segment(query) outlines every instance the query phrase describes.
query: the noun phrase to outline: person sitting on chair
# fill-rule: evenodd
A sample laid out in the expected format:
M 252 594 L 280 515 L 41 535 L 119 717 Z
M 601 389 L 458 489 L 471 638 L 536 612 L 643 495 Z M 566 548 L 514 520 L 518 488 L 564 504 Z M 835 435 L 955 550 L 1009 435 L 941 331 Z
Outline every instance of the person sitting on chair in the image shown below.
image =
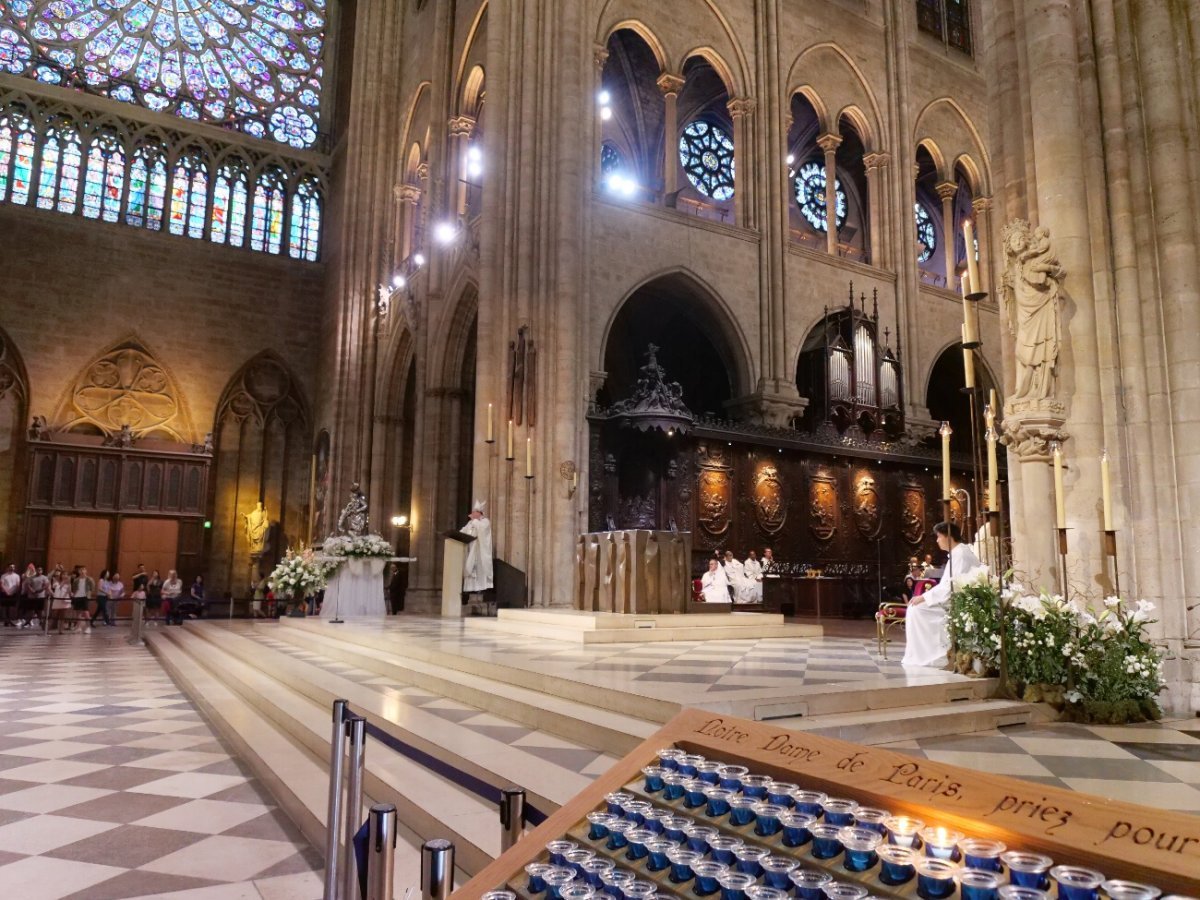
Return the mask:
M 949 598 L 953 592 L 953 577 L 961 578 L 980 566 L 980 561 L 968 545 L 962 543 L 962 532 L 953 521 L 936 524 L 935 531 L 939 547 L 948 553 L 948 559 L 938 584 L 910 600 L 906 617 L 906 649 L 902 662 L 903 666 L 944 668 L 947 664 L 947 656 L 950 645 L 946 619 Z
M 724 569 L 720 565 L 715 557 L 710 559 L 708 569 L 703 575 L 701 580 L 702 586 L 702 597 L 705 602 L 717 602 L 726 603 L 730 602 L 728 583 Z

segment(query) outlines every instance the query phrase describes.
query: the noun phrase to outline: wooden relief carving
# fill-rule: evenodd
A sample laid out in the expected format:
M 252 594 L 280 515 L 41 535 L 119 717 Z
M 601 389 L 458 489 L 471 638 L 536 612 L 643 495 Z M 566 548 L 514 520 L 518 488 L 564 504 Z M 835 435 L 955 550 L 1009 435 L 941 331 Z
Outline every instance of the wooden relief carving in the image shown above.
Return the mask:
M 156 432 L 175 441 L 191 440 L 192 428 L 183 420 L 180 394 L 176 385 L 163 367 L 137 338 L 131 336 L 103 354 L 84 369 L 77 379 L 59 417 L 61 428 L 66 431 L 89 425 L 110 436 L 120 433 L 123 425 L 129 425 L 133 438 Z
M 965 520 L 963 504 L 956 496 L 950 501 L 950 520 L 964 531 L 964 537 L 972 538 L 965 533 L 966 524 Z
M 620 528 L 645 529 L 653 529 L 657 527 L 657 506 L 653 496 L 637 496 L 629 498 L 621 498 L 619 503 L 618 522 Z
M 878 536 L 882 522 L 882 501 L 875 478 L 868 474 L 862 474 L 855 483 L 854 510 L 855 524 L 861 534 L 868 539 L 873 539 Z
M 732 486 L 729 472 L 723 470 L 703 469 L 700 474 L 699 487 L 699 509 L 698 520 L 705 532 L 714 537 L 718 537 L 726 533 L 729 528 Z
M 836 535 L 838 512 L 838 497 L 836 481 L 831 475 L 818 474 L 813 476 L 810 482 L 809 503 L 810 530 L 819 541 L 829 541 Z
M 917 545 L 921 544 L 925 536 L 926 525 L 925 520 L 925 496 L 923 488 L 918 484 L 907 483 L 901 486 L 901 535 L 910 545 Z
M 786 502 L 778 468 L 772 463 L 762 463 L 753 476 L 753 497 L 752 501 L 756 522 L 759 528 L 768 534 L 775 534 L 781 530 L 786 520 Z

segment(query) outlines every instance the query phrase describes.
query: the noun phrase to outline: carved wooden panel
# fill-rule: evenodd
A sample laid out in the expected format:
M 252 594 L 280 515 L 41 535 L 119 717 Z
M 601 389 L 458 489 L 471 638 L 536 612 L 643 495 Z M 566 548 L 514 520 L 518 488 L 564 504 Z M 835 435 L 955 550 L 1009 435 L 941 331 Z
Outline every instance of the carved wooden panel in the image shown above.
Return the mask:
M 809 488 L 809 527 L 813 535 L 820 541 L 830 541 L 836 533 L 838 522 L 838 497 L 837 482 L 831 474 L 818 473 L 811 476 Z
M 907 543 L 915 546 L 921 544 L 926 534 L 926 506 L 924 489 L 918 484 L 911 482 L 906 482 L 901 485 L 900 497 L 901 508 L 900 533 Z
M 882 501 L 877 480 L 871 474 L 863 472 L 858 475 L 854 485 L 853 507 L 856 528 L 864 537 L 873 540 L 878 536 L 882 525 L 883 516 Z
M 784 527 L 787 517 L 787 499 L 778 466 L 772 462 L 763 462 L 758 464 L 752 479 L 752 502 L 756 524 L 766 535 L 775 535 Z

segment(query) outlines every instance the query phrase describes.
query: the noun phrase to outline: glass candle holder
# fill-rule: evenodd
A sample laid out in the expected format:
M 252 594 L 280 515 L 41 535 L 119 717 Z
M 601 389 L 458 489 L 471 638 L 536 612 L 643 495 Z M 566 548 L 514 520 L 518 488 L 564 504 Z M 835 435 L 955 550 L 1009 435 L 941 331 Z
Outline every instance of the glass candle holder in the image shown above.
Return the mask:
M 1161 895 L 1161 890 L 1152 886 L 1124 880 L 1106 880 L 1102 885 L 1103 893 L 1111 900 L 1157 900 Z
M 797 784 L 772 780 L 767 787 L 767 801 L 773 804 L 791 808 L 795 805 L 794 793 L 800 790 Z
M 798 847 L 807 843 L 811 838 L 809 827 L 816 821 L 814 816 L 808 814 L 796 812 L 789 812 L 779 817 L 782 828 L 782 842 L 785 847 Z
M 1001 886 L 998 891 L 1000 900 L 1050 900 L 1051 896 L 1048 892 L 1038 889 L 1019 886 L 1019 885 L 1010 884 Z
M 788 893 L 786 889 L 771 886 L 755 885 L 746 889 L 746 895 L 749 900 L 788 900 Z
M 763 883 L 767 886 L 787 891 L 790 885 L 790 873 L 800 866 L 798 862 L 787 857 L 770 855 L 760 861 Z
M 824 822 L 830 825 L 845 826 L 852 825 L 854 821 L 854 813 L 858 805 L 855 801 L 842 798 L 827 798 L 822 805 L 824 810 Z
M 706 813 L 711 818 L 722 818 L 730 813 L 730 801 L 735 795 L 734 791 L 717 786 L 709 786 L 705 792 L 707 802 Z
M 707 838 L 710 859 L 726 865 L 733 865 L 736 860 L 736 852 L 744 846 L 744 842 L 741 838 L 718 834 Z
M 673 812 L 669 809 L 655 808 L 648 809 L 643 815 L 644 820 L 643 827 L 658 835 L 664 834 L 664 820 L 672 816 Z
M 919 834 L 925 825 L 922 820 L 906 816 L 893 816 L 887 818 L 884 823 L 888 836 L 889 843 L 898 846 L 916 849 L 920 847 Z
M 664 837 L 676 843 L 682 843 L 685 839 L 685 829 L 695 823 L 692 819 L 684 816 L 672 815 L 662 819 L 663 830 Z
M 834 858 L 842 852 L 842 845 L 839 839 L 841 828 L 835 825 L 823 824 L 811 825 L 809 829 L 812 839 L 812 853 L 815 858 L 824 860 Z
M 790 873 L 789 878 L 795 889 L 795 893 L 798 900 L 823 900 L 823 887 L 827 884 L 832 882 L 832 876 L 826 872 L 797 868 Z
M 967 838 L 959 842 L 958 847 L 962 855 L 963 868 L 984 870 L 996 872 L 1001 871 L 1001 865 L 1000 858 L 1007 848 L 1002 842 L 986 839 Z
M 854 812 L 854 823 L 856 827 L 867 828 L 885 836 L 887 831 L 884 823 L 890 818 L 890 813 L 882 809 L 859 806 Z
M 1043 855 L 1009 850 L 1001 855 L 1001 860 L 1008 869 L 1010 884 L 1032 889 L 1045 890 L 1050 886 L 1048 873 L 1053 864 L 1052 859 Z
M 788 812 L 788 808 L 777 804 L 759 802 L 752 807 L 755 817 L 755 834 L 765 837 L 771 836 L 778 833 L 782 829 L 781 816 Z
M 705 790 L 710 787 L 706 782 L 702 781 L 698 778 L 692 777 L 684 783 L 684 806 L 689 809 L 694 809 L 705 805 L 706 801 Z
M 616 866 L 615 862 L 606 858 L 595 857 L 581 865 L 582 873 L 581 877 L 588 884 L 597 889 L 603 889 L 602 877 L 604 873 L 615 870 Z
M 773 779 L 768 776 L 748 774 L 741 778 L 741 788 L 743 796 L 755 799 L 766 799 L 767 788 Z
M 546 849 L 549 856 L 550 863 L 556 866 L 561 866 L 565 865 L 565 854 L 572 850 L 578 849 L 578 845 L 572 841 L 564 840 L 554 840 L 546 843 Z
M 697 773 L 697 766 L 706 761 L 704 756 L 698 755 L 685 755 L 679 758 L 678 771 L 685 776 L 696 777 Z
M 577 877 L 573 869 L 556 866 L 543 876 L 545 887 L 545 893 L 549 900 L 562 900 L 561 889 L 575 881 Z
M 481 900 L 516 900 L 516 893 L 512 891 L 501 889 L 484 892 L 481 896 Z
M 649 871 L 654 872 L 662 871 L 668 868 L 670 864 L 668 852 L 677 846 L 675 843 L 665 838 L 655 838 L 646 842 L 645 846 L 648 852 L 647 867 Z
M 1058 900 L 1099 900 L 1099 889 L 1104 880 L 1104 876 L 1098 871 L 1076 866 L 1056 866 L 1050 869 L 1050 874 L 1058 886 Z
M 596 888 L 578 881 L 574 881 L 559 888 L 558 893 L 560 900 L 593 900 L 596 894 Z
M 729 867 L 724 864 L 709 860 L 703 860 L 692 864 L 692 870 L 694 875 L 693 892 L 699 896 L 706 896 L 716 893 L 720 890 L 720 877 L 729 871 Z
M 997 872 L 990 870 L 963 868 L 957 875 L 961 900 L 999 900 L 999 889 L 1003 882 L 1003 877 Z
M 713 785 L 718 785 L 720 780 L 719 773 L 724 764 L 707 760 L 696 765 L 696 777 L 708 784 Z
M 736 858 L 736 867 L 738 871 L 753 876 L 757 879 L 763 875 L 762 861 L 771 855 L 769 850 L 755 846 L 742 846 L 733 851 Z
M 564 854 L 564 863 L 565 867 L 572 868 L 581 879 L 583 876 L 582 864 L 596 856 L 595 852 L 585 848 L 581 848 L 568 851 Z
M 822 891 L 826 900 L 863 900 L 869 895 L 869 891 L 865 886 L 834 882 L 823 885 Z
M 605 846 L 612 851 L 623 850 L 628 844 L 628 833 L 638 828 L 637 825 L 629 820 L 622 819 L 611 823 L 609 827 L 609 835 Z
M 666 801 L 677 801 L 683 797 L 685 793 L 685 783 L 692 779 L 677 772 L 667 772 L 663 777 L 664 786 L 663 793 L 663 799 Z
M 841 829 L 838 838 L 844 848 L 843 867 L 848 871 L 858 873 L 867 871 L 874 867 L 877 861 L 876 849 L 884 839 L 878 832 L 855 826 L 848 826 Z
M 739 871 L 729 870 L 718 875 L 718 879 L 721 889 L 721 900 L 746 900 L 746 890 L 755 884 L 756 880 L 755 876 Z
M 682 847 L 676 847 L 668 851 L 668 856 L 670 863 L 669 881 L 676 884 L 682 884 L 691 880 L 694 874 L 692 868 L 697 863 L 702 860 L 702 854 Z
M 547 888 L 543 877 L 556 867 L 551 863 L 533 862 L 525 866 L 525 870 L 527 877 L 527 890 L 532 894 L 537 894 L 542 892 Z
M 624 900 L 652 900 L 657 894 L 657 886 L 652 882 L 641 880 L 635 880 L 623 887 L 622 891 Z
M 655 839 L 654 833 L 645 828 L 637 828 L 627 834 L 627 847 L 626 858 L 632 861 L 644 859 L 648 856 L 647 842 Z
M 797 790 L 793 795 L 795 811 L 818 817 L 823 813 L 823 804 L 828 796 L 822 792 Z
M 689 850 L 693 850 L 703 855 L 708 853 L 708 841 L 718 835 L 718 830 L 713 827 L 697 824 L 691 824 L 684 829 L 686 846 Z
M 896 886 L 908 883 L 915 877 L 915 862 L 918 857 L 918 851 L 908 847 L 904 847 L 888 844 L 882 844 L 875 850 L 880 863 L 879 879 L 885 885 Z
M 679 759 L 686 755 L 685 751 L 675 748 L 665 748 L 659 750 L 657 754 L 660 766 L 669 771 L 678 771 Z
M 664 789 L 663 776 L 669 771 L 660 766 L 646 766 L 641 770 L 645 778 L 644 784 L 644 788 L 647 793 L 658 793 Z
M 617 816 L 625 816 L 624 804 L 635 799 L 634 795 L 623 792 L 614 792 L 606 795 L 605 799 L 607 812 Z
M 639 800 L 634 800 L 628 802 L 623 805 L 625 818 L 639 826 L 645 825 L 645 813 L 653 808 L 650 802 Z
M 619 900 L 624 900 L 624 888 L 636 881 L 636 876 L 631 872 L 615 869 L 602 873 L 603 892 Z
M 964 837 L 963 833 L 938 826 L 926 826 L 920 833 L 927 857 L 953 861 L 957 860 L 958 854 L 957 845 Z
M 755 818 L 754 807 L 760 802 L 744 795 L 730 798 L 730 824 L 736 827 L 743 827 L 752 823 Z
M 618 817 L 610 813 L 597 811 L 588 813 L 586 818 L 589 823 L 588 839 L 598 841 L 607 838 L 609 831 L 609 827 L 613 822 L 618 821 Z
M 955 893 L 955 877 L 961 868 L 957 863 L 937 857 L 925 857 L 916 859 L 915 865 L 917 876 L 917 893 L 924 900 L 944 900 Z
M 722 765 L 719 770 L 719 782 L 720 786 L 726 789 L 734 791 L 740 791 L 742 786 L 741 779 L 750 772 L 746 766 L 732 765 Z

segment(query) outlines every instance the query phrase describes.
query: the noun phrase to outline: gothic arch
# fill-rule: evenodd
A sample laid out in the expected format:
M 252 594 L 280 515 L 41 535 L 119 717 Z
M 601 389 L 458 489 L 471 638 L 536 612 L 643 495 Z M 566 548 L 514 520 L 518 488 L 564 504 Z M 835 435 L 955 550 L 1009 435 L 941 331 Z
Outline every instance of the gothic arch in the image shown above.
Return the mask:
M 931 139 L 944 150 L 944 156 L 933 155 L 939 166 L 939 173 L 949 179 L 953 174 L 953 168 L 946 165 L 948 160 L 958 161 L 964 157 L 971 159 L 973 168 L 978 181 L 974 186 L 977 194 L 988 195 L 991 191 L 990 159 L 978 128 L 958 103 L 951 98 L 943 97 L 932 101 L 924 107 L 916 117 L 913 128 L 913 146 L 920 146 Z
M 830 119 L 828 108 L 821 98 L 819 92 L 812 86 L 808 84 L 795 87 L 789 94 L 789 103 L 791 98 L 798 94 L 811 106 L 817 117 L 819 124 L 820 133 L 827 133 L 830 129 Z
M 240 420 L 252 420 L 263 426 L 275 417 L 287 423 L 297 421 L 305 425 L 309 419 L 308 406 L 299 383 L 286 363 L 274 351 L 264 350 L 246 362 L 228 382 L 217 408 L 214 425 L 218 426 L 228 415 Z
M 616 22 L 604 32 L 599 44 L 606 47 L 614 34 L 622 30 L 629 30 L 642 39 L 655 57 L 660 73 L 666 72 L 668 64 L 668 55 L 663 45 L 651 28 L 641 21 L 633 19 Z
M 789 97 L 807 88 L 810 93 L 808 98 L 820 115 L 826 130 L 830 130 L 850 109 L 868 151 L 877 150 L 881 132 L 882 115 L 877 101 L 863 72 L 846 51 L 833 42 L 822 42 L 806 48 L 798 54 L 789 71 L 787 79 Z M 825 98 L 826 104 L 820 104 L 812 97 L 817 94 Z M 829 113 L 829 109 L 837 109 L 836 116 Z
M 693 59 L 701 59 L 709 64 L 721 80 L 730 99 L 742 96 L 738 81 L 730 67 L 720 53 L 710 46 L 701 46 L 687 51 L 680 60 L 678 67 L 678 71 L 682 72 L 689 61 Z
M 930 156 L 937 171 L 939 181 L 946 181 L 950 176 L 950 170 L 946 164 L 946 158 L 936 141 L 927 137 L 917 142 L 916 149 L 918 150 L 924 149 Z
M 488 22 L 489 5 L 485 0 L 478 9 L 466 34 L 455 76 L 455 83 L 459 88 L 456 94 L 462 102 L 459 108 L 459 113 L 472 114 L 468 98 L 468 87 L 476 70 L 482 75 L 483 62 L 486 52 L 486 42 Z
M 462 378 L 462 373 L 478 311 L 478 287 L 473 280 L 463 278 L 461 286 L 447 294 L 458 298 L 449 317 L 444 320 L 443 339 L 434 343 L 442 349 L 440 358 L 435 356 L 431 361 L 430 372 L 439 372 L 443 385 L 458 384 Z

